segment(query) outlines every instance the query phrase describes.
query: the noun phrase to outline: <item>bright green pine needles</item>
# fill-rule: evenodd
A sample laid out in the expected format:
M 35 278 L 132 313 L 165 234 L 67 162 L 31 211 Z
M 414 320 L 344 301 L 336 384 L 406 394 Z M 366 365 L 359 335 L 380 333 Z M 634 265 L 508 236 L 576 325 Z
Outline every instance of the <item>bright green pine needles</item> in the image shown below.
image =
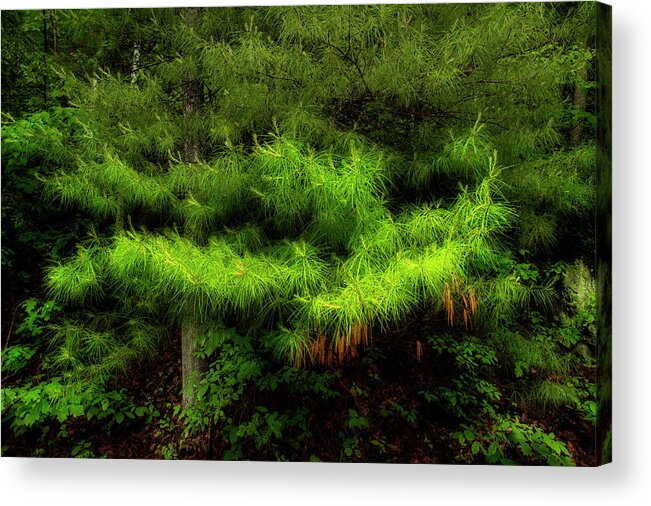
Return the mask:
M 494 155 L 485 159 L 486 175 L 473 190 L 464 188 L 450 205 L 439 203 L 408 207 L 395 216 L 386 207 L 388 171 L 382 153 L 375 148 L 352 145 L 348 157 L 329 152 L 317 153 L 284 137 L 273 137 L 269 144 L 260 144 L 250 156 L 222 157 L 207 165 L 174 167 L 166 174 L 151 176 L 139 174 L 111 157 L 93 172 L 84 164 L 79 173 L 98 190 L 111 188 L 115 202 L 121 202 L 127 211 L 139 206 L 152 213 L 175 208 L 179 226 L 192 231 L 192 237 L 205 239 L 200 244 L 171 230 L 162 234 L 119 230 L 108 247 L 82 247 L 73 259 L 49 270 L 48 285 L 58 299 L 80 303 L 95 303 L 103 295 L 120 294 L 119 304 L 144 314 L 156 307 L 175 322 L 190 313 L 200 322 L 225 321 L 249 322 L 252 328 L 282 328 L 267 341 L 277 355 L 296 365 L 327 358 L 328 351 L 341 359 L 354 347 L 368 340 L 373 326 L 389 327 L 423 304 L 445 313 L 450 324 L 461 321 L 468 327 L 476 315 L 498 319 L 531 301 L 531 289 L 508 276 L 495 276 L 505 234 L 515 217 L 499 191 L 500 175 Z M 249 224 L 239 229 L 220 228 L 234 215 L 248 216 Z M 272 240 L 268 234 L 295 235 L 295 240 Z M 88 350 L 97 359 L 97 347 Z M 80 205 L 88 204 L 80 194 Z M 251 224 L 258 220 L 263 228 Z
M 530 306 L 550 307 L 556 293 L 550 284 L 522 280 L 513 270 L 516 256 L 549 251 L 569 229 L 566 222 L 586 215 L 594 204 L 594 145 L 589 141 L 590 121 L 578 124 L 586 134 L 572 147 L 562 140 L 588 111 L 577 111 L 565 95 L 573 86 L 589 87 L 581 72 L 594 56 L 585 46 L 591 32 L 592 7 L 586 3 L 569 10 L 552 4 L 502 4 L 489 6 L 355 6 L 202 10 L 201 22 L 191 27 L 183 11 L 144 11 L 142 25 L 131 24 L 130 41 L 151 37 L 163 58 L 142 52 L 147 64 L 132 77 L 79 64 L 63 77 L 78 109 L 77 165 L 46 181 L 49 195 L 96 218 L 105 239 L 80 247 L 76 255 L 49 270 L 47 282 L 53 295 L 67 303 L 114 310 L 126 317 L 160 322 L 161 329 L 188 318 L 205 325 L 226 325 L 267 344 L 275 357 L 296 365 L 342 359 L 371 337 L 373 328 L 388 329 L 422 309 L 435 312 L 446 324 L 489 330 L 513 319 Z M 96 366 L 127 351 L 88 340 L 76 347 Z M 196 114 L 186 114 L 183 90 L 190 76 L 203 87 Z M 199 162 L 182 163 L 189 141 L 197 142 Z M 144 351 L 147 345 L 118 336 L 121 345 Z M 79 13 L 75 22 L 95 26 L 92 14 Z M 90 322 L 103 337 L 115 324 Z M 117 68 L 133 68 L 130 51 Z M 576 24 L 562 22 L 570 11 Z

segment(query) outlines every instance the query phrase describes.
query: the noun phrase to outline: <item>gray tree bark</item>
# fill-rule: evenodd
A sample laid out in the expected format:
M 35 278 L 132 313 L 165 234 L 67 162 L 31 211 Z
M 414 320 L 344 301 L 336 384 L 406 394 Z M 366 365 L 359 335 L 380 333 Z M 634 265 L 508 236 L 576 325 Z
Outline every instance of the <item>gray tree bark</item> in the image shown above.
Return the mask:
M 130 83 L 135 84 L 137 77 L 139 65 L 140 55 L 140 46 L 138 43 L 134 43 L 134 46 L 132 62 L 131 78 Z
M 586 111 L 587 97 L 586 89 L 582 86 L 576 85 L 574 90 L 573 103 L 576 110 L 582 113 Z M 571 133 L 571 141 L 574 146 L 580 144 L 583 134 L 582 119 L 576 118 Z M 583 82 L 587 81 L 588 73 L 587 65 L 581 71 L 581 77 Z
M 188 311 L 184 317 L 181 327 L 182 353 L 182 401 L 183 405 L 191 404 L 195 399 L 197 387 L 201 376 L 207 369 L 207 360 L 197 357 L 197 339 L 200 334 L 201 326 L 197 315 L 193 315 Z M 204 99 L 204 85 L 196 75 L 189 75 L 184 78 L 182 85 L 183 101 L 183 116 L 187 119 L 191 119 L 200 113 L 203 107 Z M 197 163 L 200 159 L 200 142 L 195 133 L 191 131 L 187 135 L 184 144 L 184 159 L 186 163 Z M 199 9 L 195 8 L 184 9 L 184 14 L 187 21 L 191 26 L 197 22 L 199 17 Z M 191 235 L 190 231 L 186 230 L 186 235 Z
M 186 316 L 182 324 L 181 330 L 182 344 L 182 401 L 183 405 L 188 405 L 192 403 L 196 396 L 196 392 L 201 376 L 207 369 L 207 360 L 196 357 L 197 347 L 197 339 L 200 335 L 201 327 L 192 316 Z

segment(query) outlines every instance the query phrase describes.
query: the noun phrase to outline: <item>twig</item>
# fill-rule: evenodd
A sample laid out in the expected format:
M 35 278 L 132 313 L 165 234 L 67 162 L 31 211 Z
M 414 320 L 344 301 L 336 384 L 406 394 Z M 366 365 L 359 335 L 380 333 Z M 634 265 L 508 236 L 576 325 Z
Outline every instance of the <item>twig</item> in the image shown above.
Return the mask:
M 17 309 L 19 307 L 20 303 L 16 304 L 15 305 L 13 311 L 12 319 L 9 328 L 7 336 L 5 343 L 5 349 L 8 345 L 9 341 L 15 320 Z
M 374 97 L 373 93 L 369 87 L 365 79 L 364 74 L 358 63 L 357 59 L 354 59 L 349 56 L 349 51 L 345 51 L 337 46 L 330 43 L 326 41 L 323 41 L 326 45 L 334 49 L 341 54 L 342 58 L 347 61 L 354 65 L 365 88 L 367 93 L 372 97 Z

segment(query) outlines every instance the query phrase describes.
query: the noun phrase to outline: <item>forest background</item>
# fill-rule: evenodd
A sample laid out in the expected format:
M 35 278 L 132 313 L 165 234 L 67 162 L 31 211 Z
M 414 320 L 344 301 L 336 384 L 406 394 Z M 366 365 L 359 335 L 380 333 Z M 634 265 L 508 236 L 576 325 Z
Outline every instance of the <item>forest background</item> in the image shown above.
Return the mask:
M 608 258 L 595 257 L 594 211 L 600 219 L 594 169 L 608 126 L 597 131 L 597 105 L 605 96 L 596 78 L 608 75 L 609 46 L 595 44 L 604 33 L 594 3 L 554 4 L 455 5 L 9 12 L 3 18 L 4 81 L 17 83 L 5 92 L 3 142 L 5 235 L 4 268 L 6 300 L 45 276 L 45 297 L 30 297 L 5 315 L 7 340 L 19 335 L 3 353 L 3 405 L 6 453 L 39 456 L 192 458 L 222 459 L 591 465 L 611 459 L 608 321 L 597 321 L 598 303 L 609 296 L 608 285 L 596 292 L 594 271 L 605 280 Z M 169 366 L 181 358 L 181 378 Z
M 473 123 L 475 122 L 471 122 L 469 123 Z M 471 125 L 470 125 L 471 127 L 473 126 Z

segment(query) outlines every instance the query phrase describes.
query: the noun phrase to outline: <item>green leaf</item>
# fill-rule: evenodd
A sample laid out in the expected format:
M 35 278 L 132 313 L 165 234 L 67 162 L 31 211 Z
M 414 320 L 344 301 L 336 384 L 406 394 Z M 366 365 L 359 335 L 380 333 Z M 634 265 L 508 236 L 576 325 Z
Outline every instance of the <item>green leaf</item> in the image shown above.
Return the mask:
M 77 416 L 82 416 L 84 413 L 84 407 L 81 405 L 72 405 L 69 407 L 70 413 L 71 415 L 76 417 Z

